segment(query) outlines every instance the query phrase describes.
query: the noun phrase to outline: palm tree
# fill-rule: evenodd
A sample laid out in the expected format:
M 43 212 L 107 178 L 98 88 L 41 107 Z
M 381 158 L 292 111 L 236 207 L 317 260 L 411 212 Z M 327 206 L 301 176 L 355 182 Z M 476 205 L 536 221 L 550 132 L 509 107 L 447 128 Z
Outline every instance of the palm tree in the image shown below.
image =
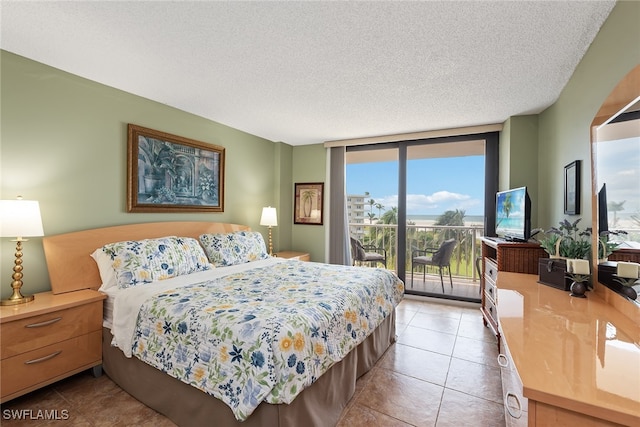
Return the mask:
M 513 206 L 513 204 L 511 200 L 511 193 L 507 193 L 509 194 L 506 194 L 505 198 L 502 204 L 502 210 L 505 214 L 505 218 L 509 218 L 510 212 Z M 503 218 L 498 218 L 498 220 L 496 226 L 500 224 L 501 223 Z
M 384 227 L 382 233 L 378 237 L 378 246 L 386 245 L 387 252 L 391 254 L 396 254 L 396 248 L 394 247 L 396 242 L 396 229 L 391 227 Z M 389 211 L 385 212 L 380 218 L 380 222 L 383 224 L 398 224 L 398 207 L 392 207 Z M 379 204 L 376 205 L 380 205 L 380 209 L 384 207 Z
M 434 225 L 447 226 L 464 226 L 464 218 L 466 214 L 465 210 L 457 210 L 449 210 L 440 215 L 436 221 Z M 448 230 L 445 233 L 445 241 L 452 233 L 446 233 L 453 230 Z
M 305 217 L 309 217 L 311 216 L 312 208 L 312 204 L 313 198 L 315 195 L 315 190 L 304 190 L 301 194 L 301 199 L 303 206 L 304 215 Z
M 389 211 L 385 212 L 384 215 L 381 216 L 381 220 L 383 224 L 397 224 L 397 214 L 398 208 L 396 207 L 392 207 Z M 382 204 L 379 208 L 383 208 Z
M 454 238 L 459 241 L 455 249 L 458 269 L 463 258 L 466 258 L 468 251 L 468 247 L 469 239 L 467 239 L 466 233 L 462 236 L 458 236 L 458 230 L 452 229 L 446 229 L 443 234 L 443 240 Z M 464 218 L 466 214 L 465 210 L 460 210 L 456 209 L 455 211 L 449 210 L 439 216 L 435 224 L 435 225 L 448 226 L 464 226 Z
M 616 202 L 612 201 L 607 204 L 607 210 L 612 212 L 614 213 L 613 217 L 613 221 L 612 225 L 616 227 L 618 220 L 617 216 L 617 212 L 624 210 L 624 206 L 623 205 L 625 204 L 626 200 L 621 201 L 623 202 Z
M 373 220 L 377 219 L 375 213 L 371 212 L 370 211 L 367 215 L 369 219 L 371 225 L 373 222 Z
M 375 204 L 375 200 L 373 199 L 369 199 L 367 203 L 368 203 L 370 211 L 370 213 L 373 213 L 373 208 Z
M 380 203 L 375 203 L 376 210 L 377 208 L 378 210 L 378 217 L 382 218 L 381 215 L 381 213 L 384 209 L 384 205 L 383 205 Z M 397 212 L 397 208 L 395 208 L 396 210 Z M 397 224 L 397 219 L 396 222 Z M 396 216 L 397 218 L 397 215 Z
M 145 192 L 149 194 L 153 194 L 163 188 L 166 192 L 174 194 L 167 185 L 167 174 L 172 181 L 176 176 L 175 167 L 175 154 L 174 145 L 168 142 L 150 138 L 140 137 L 138 148 L 143 163 L 139 166 L 142 170 Z

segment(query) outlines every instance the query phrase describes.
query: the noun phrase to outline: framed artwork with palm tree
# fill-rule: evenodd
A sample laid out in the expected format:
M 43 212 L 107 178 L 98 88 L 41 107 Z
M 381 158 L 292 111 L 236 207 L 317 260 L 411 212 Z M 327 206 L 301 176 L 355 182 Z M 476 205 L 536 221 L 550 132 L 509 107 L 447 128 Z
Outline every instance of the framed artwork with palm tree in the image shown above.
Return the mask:
M 294 224 L 323 225 L 323 189 L 324 183 L 295 183 L 294 206 Z
M 127 212 L 224 212 L 224 177 L 225 149 L 219 146 L 205 143 L 135 125 L 128 124 L 127 175 Z

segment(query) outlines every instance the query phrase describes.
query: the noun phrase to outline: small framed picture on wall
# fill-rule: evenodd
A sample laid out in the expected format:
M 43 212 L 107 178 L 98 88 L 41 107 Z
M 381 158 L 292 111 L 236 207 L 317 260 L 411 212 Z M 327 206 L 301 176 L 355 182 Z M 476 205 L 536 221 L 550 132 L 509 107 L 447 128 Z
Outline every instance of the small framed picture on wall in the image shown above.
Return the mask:
M 564 213 L 570 215 L 575 215 L 580 213 L 580 160 L 576 160 L 564 167 Z
M 294 206 L 294 224 L 323 225 L 323 183 L 295 183 Z

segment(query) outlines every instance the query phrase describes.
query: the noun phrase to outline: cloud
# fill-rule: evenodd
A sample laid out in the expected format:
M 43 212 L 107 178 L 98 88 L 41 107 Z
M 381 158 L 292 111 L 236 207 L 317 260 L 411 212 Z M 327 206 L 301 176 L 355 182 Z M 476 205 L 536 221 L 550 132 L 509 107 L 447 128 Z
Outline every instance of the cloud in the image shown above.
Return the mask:
M 444 191 L 439 191 L 429 195 L 419 194 L 407 194 L 407 211 L 408 215 L 427 214 L 436 215 L 441 214 L 448 210 L 452 210 L 459 209 L 467 211 L 476 208 L 482 208 L 484 202 L 469 195 Z M 374 197 L 376 203 L 380 203 L 384 206 L 383 213 L 391 208 L 398 206 L 398 195 L 390 195 L 381 197 Z M 374 208 L 374 213 L 378 213 L 377 209 Z M 481 211 L 476 214 L 482 214 Z
M 441 203 L 447 203 L 453 201 L 458 201 L 469 200 L 472 196 L 462 194 L 445 191 L 434 192 L 431 196 L 426 196 L 429 201 L 436 203 L 440 202 Z

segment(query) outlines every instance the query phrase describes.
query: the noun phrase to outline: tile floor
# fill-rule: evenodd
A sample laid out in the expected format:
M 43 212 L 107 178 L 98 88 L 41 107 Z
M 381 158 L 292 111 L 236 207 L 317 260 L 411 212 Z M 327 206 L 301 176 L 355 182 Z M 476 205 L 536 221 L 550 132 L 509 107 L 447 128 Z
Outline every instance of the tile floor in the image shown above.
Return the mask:
M 428 302 L 406 297 L 397 309 L 397 326 L 398 340 L 385 354 L 372 370 L 358 381 L 356 393 L 345 409 L 338 427 L 377 426 L 483 426 L 504 426 L 500 372 L 496 361 L 497 353 L 495 339 L 483 325 L 477 305 L 450 305 L 440 301 Z M 3 427 L 43 425 L 88 426 L 175 426 L 169 420 L 135 400 L 117 386 L 105 375 L 95 379 L 88 373 L 82 373 L 3 404 L 0 413 L 0 423 Z M 10 419 L 10 410 L 30 410 L 34 419 L 40 411 L 57 410 L 58 418 L 69 418 L 57 421 Z
M 457 304 L 405 298 L 397 308 L 397 327 L 398 341 L 386 353 L 370 372 L 359 380 L 356 392 L 343 414 L 339 427 L 374 426 L 464 426 L 495 427 L 504 426 L 500 372 L 497 362 L 497 348 L 495 338 L 483 324 L 478 304 Z

